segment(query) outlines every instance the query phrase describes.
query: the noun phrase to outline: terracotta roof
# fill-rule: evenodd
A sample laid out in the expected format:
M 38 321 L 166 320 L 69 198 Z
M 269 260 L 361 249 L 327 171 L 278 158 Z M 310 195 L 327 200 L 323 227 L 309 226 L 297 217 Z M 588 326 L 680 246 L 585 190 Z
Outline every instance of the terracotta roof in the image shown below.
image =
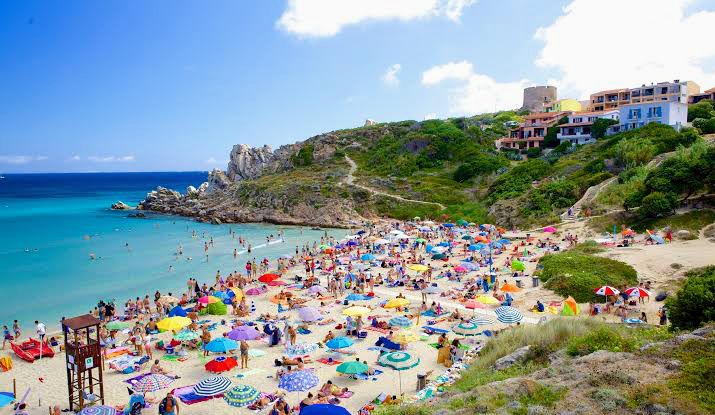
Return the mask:
M 610 110 L 596 111 L 591 111 L 577 112 L 572 114 L 572 116 L 577 116 L 596 115 L 601 115 L 607 113 L 613 112 L 618 113 L 618 109 L 608 109 Z
M 708 89 L 703 92 L 704 94 L 708 94 L 715 93 L 715 87 Z
M 94 326 L 100 324 L 99 320 L 93 316 L 89 314 L 79 316 L 63 320 L 63 325 L 74 331 Z
M 563 111 L 561 112 L 551 112 L 533 113 L 528 115 L 523 118 L 525 119 L 549 118 L 556 118 L 564 115 L 570 113 L 567 111 Z

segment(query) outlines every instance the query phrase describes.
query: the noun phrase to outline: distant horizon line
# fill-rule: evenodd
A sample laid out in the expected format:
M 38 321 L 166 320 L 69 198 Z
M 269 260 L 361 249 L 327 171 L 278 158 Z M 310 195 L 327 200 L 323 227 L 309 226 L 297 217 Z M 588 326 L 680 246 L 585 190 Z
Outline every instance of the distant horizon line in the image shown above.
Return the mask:
M 72 172 L 0 172 L 0 175 L 21 175 L 44 174 L 130 174 L 153 173 L 207 173 L 212 170 L 181 170 L 177 171 L 165 170 L 163 171 L 94 171 Z

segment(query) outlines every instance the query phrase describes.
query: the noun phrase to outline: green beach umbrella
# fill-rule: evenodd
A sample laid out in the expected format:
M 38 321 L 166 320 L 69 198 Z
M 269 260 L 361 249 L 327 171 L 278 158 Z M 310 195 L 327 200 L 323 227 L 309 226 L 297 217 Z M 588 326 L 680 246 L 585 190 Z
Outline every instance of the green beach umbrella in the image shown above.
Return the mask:
M 256 389 L 247 385 L 239 385 L 232 388 L 228 391 L 224 393 L 224 399 L 230 406 L 239 407 L 247 406 L 255 402 L 260 397 L 261 393 Z
M 336 371 L 340 373 L 347 374 L 356 374 L 365 373 L 368 369 L 367 365 L 358 361 L 348 361 L 341 364 L 337 366 Z
M 470 322 L 463 322 L 453 326 L 452 331 L 456 334 L 464 336 L 475 336 L 481 334 L 477 324 Z
M 470 240 L 474 238 L 470 235 L 465 235 L 461 237 L 463 238 L 461 239 L 466 240 Z
M 460 226 L 464 226 L 468 224 L 467 220 L 461 219 L 457 221 L 456 220 L 456 224 Z
M 432 255 L 431 259 L 435 260 L 439 260 L 443 259 L 447 257 L 447 255 L 443 254 L 434 254 L 436 255 Z
M 515 271 L 525 271 L 525 266 L 522 262 L 517 260 L 513 260 L 511 266 L 512 270 Z
M 422 238 L 418 238 L 417 237 L 416 242 L 421 243 L 427 242 L 426 241 L 426 240 Z
M 106 324 L 107 331 L 108 330 L 113 331 L 118 330 L 122 330 L 128 328 L 130 325 L 128 323 L 121 321 L 112 321 Z
M 402 394 L 401 372 L 415 367 L 420 363 L 420 359 L 411 355 L 410 353 L 403 351 L 394 351 L 396 352 L 386 353 L 378 358 L 378 364 L 392 369 L 398 371 L 400 386 L 400 394 Z

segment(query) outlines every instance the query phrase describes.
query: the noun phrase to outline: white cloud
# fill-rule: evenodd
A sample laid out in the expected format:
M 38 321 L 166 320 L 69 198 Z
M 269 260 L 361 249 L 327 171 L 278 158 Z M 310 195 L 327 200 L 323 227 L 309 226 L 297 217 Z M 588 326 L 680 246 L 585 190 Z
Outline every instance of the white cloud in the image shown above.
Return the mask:
M 429 113 L 425 115 L 424 114 L 423 120 L 427 120 L 436 119 L 438 118 L 436 113 Z
M 48 159 L 48 157 L 40 155 L 41 156 L 23 155 L 0 155 L 0 164 L 6 164 L 19 165 L 26 164 L 38 161 L 43 161 Z
M 370 21 L 386 21 L 393 20 L 406 21 L 429 18 L 436 16 L 444 16 L 453 21 L 458 22 L 464 9 L 474 4 L 477 0 L 324 0 L 288 0 L 287 6 L 280 18 L 276 23 L 277 27 L 289 33 L 302 37 L 330 37 L 339 33 L 344 27 Z
M 452 62 L 442 65 L 435 66 L 422 73 L 422 84 L 427 85 L 434 85 L 442 82 L 446 80 L 467 80 L 473 73 L 473 65 L 465 60 L 460 62 Z
M 136 158 L 132 155 L 118 156 L 109 155 L 111 156 L 89 156 L 87 159 L 92 162 L 99 163 L 105 163 L 126 162 L 134 162 Z
M 397 76 L 401 69 L 401 64 L 393 64 L 388 67 L 386 71 L 382 76 L 382 80 L 386 85 L 395 87 L 399 85 L 399 79 Z
M 484 74 L 475 73 L 472 64 L 467 61 L 449 63 L 433 67 L 422 73 L 422 84 L 429 86 L 434 86 L 448 80 L 459 81 L 458 86 L 452 89 L 450 93 L 450 112 L 461 114 L 475 114 L 499 110 L 519 108 L 522 104 L 523 88 L 532 84 L 526 79 L 509 82 L 499 82 Z
M 591 93 L 606 89 L 635 87 L 653 82 L 671 81 L 675 79 L 697 81 L 704 89 L 715 85 L 715 72 L 712 67 L 715 51 L 715 11 L 694 10 L 699 5 L 691 0 L 602 0 L 598 1 L 574 0 L 563 9 L 563 13 L 551 25 L 537 29 L 535 38 L 542 41 L 544 45 L 536 61 L 537 66 L 554 71 L 554 81 L 559 88 L 559 96 L 573 96 L 577 98 L 587 98 Z
M 67 160 L 69 161 L 80 161 L 81 159 L 82 158 L 78 155 L 74 155 Z

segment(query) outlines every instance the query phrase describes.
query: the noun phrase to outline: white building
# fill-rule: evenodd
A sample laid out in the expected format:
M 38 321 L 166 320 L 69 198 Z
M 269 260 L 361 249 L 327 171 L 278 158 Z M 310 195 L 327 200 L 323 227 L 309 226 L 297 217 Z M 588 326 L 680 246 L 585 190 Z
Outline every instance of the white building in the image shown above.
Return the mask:
M 679 131 L 681 127 L 685 126 L 687 122 L 688 104 L 680 101 L 658 101 L 628 104 L 619 107 L 620 127 L 620 131 L 632 130 L 653 122 L 669 125 Z
M 569 142 L 573 145 L 580 145 L 593 143 L 597 140 L 591 136 L 591 128 L 594 122 L 600 118 L 605 119 L 609 119 L 618 121 L 619 117 L 619 110 L 615 110 L 588 112 L 582 112 L 574 113 L 568 116 L 568 123 L 560 125 L 557 137 L 561 143 L 565 142 Z

